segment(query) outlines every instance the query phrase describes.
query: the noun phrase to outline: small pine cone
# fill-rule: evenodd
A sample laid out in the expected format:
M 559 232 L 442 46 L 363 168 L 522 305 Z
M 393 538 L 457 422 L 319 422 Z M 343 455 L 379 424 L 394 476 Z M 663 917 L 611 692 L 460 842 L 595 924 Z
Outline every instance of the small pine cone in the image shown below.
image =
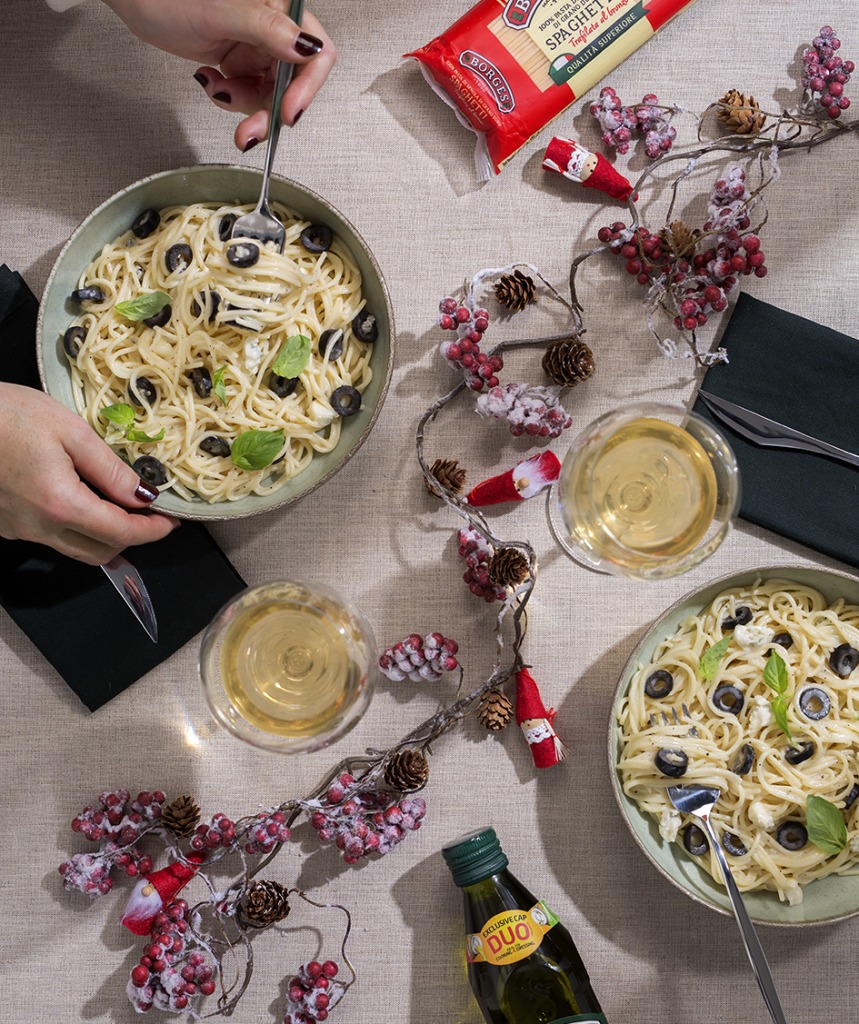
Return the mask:
M 200 809 L 190 796 L 184 795 L 178 797 L 163 808 L 159 823 L 179 837 L 186 837 L 192 835 L 200 821 L 201 814 Z
M 545 351 L 542 361 L 543 370 L 553 382 L 568 387 L 572 387 L 586 380 L 594 372 L 595 366 L 593 354 L 589 347 L 583 342 L 574 337 L 553 342 Z
M 501 587 L 516 586 L 528 578 L 530 572 L 528 559 L 522 552 L 513 547 L 500 547 L 490 559 L 488 566 L 489 577 L 491 582 Z
M 490 731 L 499 731 L 507 725 L 512 717 L 513 709 L 512 703 L 500 689 L 491 689 L 482 696 L 478 719 L 480 724 Z
M 442 459 L 436 459 L 431 468 L 431 473 L 446 489 L 454 494 L 459 494 L 463 489 L 466 478 L 466 470 L 460 466 L 456 460 Z M 425 481 L 427 491 L 434 497 L 440 497 L 440 493 Z
M 288 903 L 288 890 L 277 882 L 269 880 L 256 880 L 250 887 L 242 899 L 240 909 L 243 917 L 250 924 L 256 927 L 263 927 L 283 920 L 290 913 L 290 907 Z
M 664 248 L 675 251 L 678 256 L 689 255 L 700 232 L 696 229 L 692 229 L 681 220 L 675 220 L 660 233 L 661 241 Z
M 752 95 L 747 96 L 735 89 L 731 89 L 718 101 L 717 110 L 717 116 L 720 122 L 731 132 L 742 135 L 757 134 L 762 130 L 766 121 L 766 115 L 760 112 L 759 105 Z
M 385 768 L 384 777 L 386 784 L 398 792 L 407 793 L 419 790 L 426 784 L 429 774 L 429 764 L 427 760 L 420 752 L 413 750 L 406 750 L 393 755 Z
M 517 268 L 512 274 L 502 276 L 494 286 L 494 290 L 497 302 L 512 312 L 519 312 L 535 301 L 535 283 L 533 279 Z

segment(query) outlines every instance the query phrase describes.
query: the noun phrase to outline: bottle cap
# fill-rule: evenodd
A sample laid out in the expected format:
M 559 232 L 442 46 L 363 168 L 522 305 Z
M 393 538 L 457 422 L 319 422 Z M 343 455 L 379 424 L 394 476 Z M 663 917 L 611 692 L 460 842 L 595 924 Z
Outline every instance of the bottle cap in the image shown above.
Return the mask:
M 460 837 L 442 848 L 442 854 L 452 874 L 455 884 L 461 887 L 476 883 L 506 868 L 509 862 L 501 847 L 493 827 L 486 827 Z

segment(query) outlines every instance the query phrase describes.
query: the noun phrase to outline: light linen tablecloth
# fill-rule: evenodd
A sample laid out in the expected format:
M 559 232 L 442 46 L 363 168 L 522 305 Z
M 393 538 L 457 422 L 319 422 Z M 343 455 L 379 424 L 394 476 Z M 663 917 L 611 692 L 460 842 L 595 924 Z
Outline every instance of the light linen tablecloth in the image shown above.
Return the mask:
M 830 562 L 764 531 L 742 525 L 709 563 L 677 580 L 648 584 L 594 576 L 573 566 L 553 546 L 539 498 L 493 520 L 501 536 L 530 538 L 541 559 L 525 651 L 571 752 L 565 764 L 538 776 L 516 726 L 495 738 L 471 720 L 438 742 L 432 760 L 426 825 L 385 858 L 348 869 L 332 849 L 317 851 L 308 828 L 278 857 L 271 876 L 353 909 L 351 952 L 360 980 L 331 1016 L 332 1024 L 477 1024 L 463 965 L 461 900 L 439 855 L 440 846 L 480 823 L 494 823 L 517 876 L 557 912 L 576 938 L 611 1024 L 720 1024 L 724 1021 L 763 1022 L 767 1018 L 733 921 L 695 904 L 660 878 L 630 840 L 611 796 L 604 748 L 610 701 L 622 664 L 650 621 L 685 591 L 727 572 L 756 565 Z M 455 380 L 437 354 L 436 303 L 480 268 L 530 261 L 563 291 L 572 255 L 590 244 L 599 226 L 623 213 L 540 169 L 549 129 L 530 142 L 497 180 L 479 185 L 472 170 L 472 139 L 400 54 L 432 38 L 468 8 L 463 1 L 368 3 L 319 0 L 314 8 L 340 49 L 336 69 L 298 127 L 283 133 L 276 168 L 324 195 L 350 218 L 375 252 L 390 287 L 398 326 L 396 370 L 387 402 L 369 442 L 338 476 L 304 502 L 262 518 L 212 528 L 240 572 L 249 582 L 294 575 L 319 579 L 348 593 L 366 612 L 382 645 L 433 628 L 460 640 L 468 684 L 477 685 L 492 664 L 491 610 L 466 592 L 453 538 L 458 523 L 425 494 L 414 455 L 413 432 L 422 410 Z M 0 1020 L 44 1024 L 135 1020 L 123 990 L 140 945 L 117 923 L 127 886 L 100 900 L 64 893 L 55 867 L 84 844 L 67 823 L 106 787 L 193 793 L 207 816 L 219 811 L 235 817 L 308 792 L 341 755 L 389 745 L 452 696 L 451 685 L 382 684 L 361 727 L 330 751 L 291 760 L 262 756 L 208 726 L 197 684 L 195 642 L 95 714 L 88 713 L 6 616 L 0 616 L 0 699 L 3 713 L 0 898 L 5 918 Z M 88 212 L 118 189 L 151 172 L 202 162 L 262 163 L 262 149 L 237 157 L 231 140 L 235 118 L 215 110 L 192 78 L 193 65 L 142 45 L 96 0 L 60 16 L 36 0 L 5 0 L 0 55 L 2 110 L 0 256 L 40 291 L 65 237 Z M 834 19 L 849 58 L 859 54 L 855 4 L 699 1 L 607 78 L 628 103 L 654 90 L 661 100 L 700 110 L 732 87 L 755 95 L 767 110 L 796 103 L 798 56 L 827 19 Z M 855 137 L 783 159 L 783 179 L 766 192 L 771 214 L 763 236 L 770 276 L 742 283 L 761 298 L 855 336 L 859 230 Z M 659 355 L 644 323 L 639 286 L 607 255 L 584 269 L 581 294 L 598 371 L 568 399 L 577 426 L 633 398 L 688 402 L 697 384 L 694 366 Z M 761 934 L 791 1024 L 857 1020 L 856 922 Z M 339 920 L 297 907 L 281 932 L 257 941 L 254 979 L 235 1020 L 281 1021 L 285 979 L 308 957 L 338 951 Z M 460 458 L 474 481 L 518 460 L 522 447 L 500 426 L 479 421 L 463 400 L 430 431 L 429 455 Z M 486 339 L 556 332 L 565 321 L 543 302 Z M 553 127 L 598 149 L 598 133 L 584 103 L 576 103 Z M 707 177 L 677 210 L 700 218 Z M 529 359 L 511 355 L 507 365 L 524 378 Z M 692 120 L 679 118 L 680 141 L 693 141 Z

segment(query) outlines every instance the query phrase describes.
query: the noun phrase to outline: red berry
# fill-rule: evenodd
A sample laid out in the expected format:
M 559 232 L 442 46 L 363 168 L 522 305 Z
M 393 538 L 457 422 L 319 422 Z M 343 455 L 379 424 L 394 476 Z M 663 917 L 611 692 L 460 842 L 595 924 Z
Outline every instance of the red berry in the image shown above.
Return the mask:
M 207 996 L 212 994 L 215 990 L 215 984 L 213 980 L 209 979 L 201 982 L 198 987 L 201 994 Z
M 322 970 L 326 977 L 330 979 L 335 977 L 337 974 L 339 969 L 337 963 L 331 960 L 327 960 L 322 965 Z
M 754 269 L 754 273 L 756 277 L 761 278 L 765 277 L 768 272 L 768 268 L 765 266 L 760 266 Z
M 138 965 L 131 971 L 131 980 L 136 987 L 141 987 L 146 984 L 150 976 L 150 972 L 146 966 Z
M 458 304 L 455 298 L 449 296 L 442 299 L 439 305 L 440 312 L 447 314 L 452 314 L 456 311 Z
M 311 978 L 315 980 L 318 977 L 324 972 L 324 966 L 317 961 L 311 961 L 305 965 L 304 972 Z
M 698 325 L 697 316 L 689 316 L 683 318 L 683 327 L 688 330 L 694 330 Z
M 474 326 L 476 330 L 481 332 L 485 332 L 488 327 L 489 322 L 487 317 L 479 316 L 475 316 Z
M 752 253 L 748 258 L 748 263 L 752 268 L 757 268 L 763 265 L 765 261 L 765 255 L 759 250 Z
M 456 309 L 455 318 L 458 323 L 467 323 L 471 318 L 471 312 L 465 307 L 460 306 Z
M 597 236 L 600 242 L 605 243 L 610 242 L 612 235 L 612 230 L 608 227 L 603 227 L 599 229 Z

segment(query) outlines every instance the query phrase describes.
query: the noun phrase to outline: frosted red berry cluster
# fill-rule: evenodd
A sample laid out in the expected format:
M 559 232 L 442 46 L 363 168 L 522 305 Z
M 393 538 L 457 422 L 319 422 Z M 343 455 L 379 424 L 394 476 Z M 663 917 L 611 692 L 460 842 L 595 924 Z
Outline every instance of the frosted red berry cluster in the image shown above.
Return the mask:
M 458 651 L 458 643 L 438 632 L 433 632 L 424 637 L 419 634 L 414 633 L 385 650 L 379 658 L 379 668 L 390 681 L 399 682 L 408 679 L 414 682 L 439 680 L 445 672 L 455 671 L 460 665 L 455 656 Z
M 821 28 L 818 35 L 813 41 L 813 46 L 805 50 L 803 56 L 804 67 L 801 80 L 803 85 L 810 93 L 814 104 L 834 119 L 850 106 L 850 100 L 844 94 L 844 89 L 855 69 L 854 61 L 845 60 L 836 52 L 842 45 L 831 26 L 826 25 Z
M 334 980 L 339 971 L 338 964 L 332 960 L 327 960 L 323 963 L 312 961 L 300 967 L 297 975 L 288 982 L 287 997 L 288 1001 L 283 1024 L 311 1024 L 316 1021 L 322 1022 L 327 1020 L 330 1009 L 338 1003 L 347 989 L 341 982 Z
M 356 787 L 354 777 L 343 772 L 330 787 L 322 799 L 308 802 L 307 806 L 312 809 L 311 822 L 322 841 L 334 843 L 341 852 L 346 863 L 353 864 L 372 853 L 386 854 L 405 838 L 407 832 L 419 829 L 426 812 L 425 800 L 418 798 L 407 798 L 400 801 L 395 793 L 372 790 L 361 790 Z
M 467 386 L 474 391 L 480 391 L 485 387 L 495 387 L 498 383 L 498 374 L 504 366 L 500 356 L 488 356 L 480 350 L 480 343 L 489 323 L 489 312 L 483 308 L 471 308 L 449 296 L 442 299 L 439 305 L 440 313 L 436 323 L 443 329 L 457 332 L 457 340 L 443 342 L 440 347 L 443 356 L 455 367 L 464 373 Z
M 658 97 L 652 93 L 646 94 L 639 105 L 632 107 L 624 105 L 613 88 L 608 86 L 600 90 L 599 99 L 590 105 L 590 112 L 598 121 L 602 130 L 602 141 L 622 155 L 628 152 L 635 133 L 644 138 L 646 155 L 653 160 L 671 150 L 677 132 L 665 117 L 665 112 L 659 105 Z
M 182 898 L 173 901 L 155 916 L 149 942 L 144 947 L 139 963 L 132 970 L 126 991 L 132 1004 L 139 1013 L 153 1008 L 177 1012 L 186 1012 L 193 1009 L 193 1004 L 202 996 L 210 995 L 215 991 L 214 972 L 205 955 L 197 949 L 188 951 L 188 904 Z
M 280 810 L 259 813 L 249 829 L 245 846 L 246 851 L 250 854 L 262 854 L 270 852 L 277 844 L 288 842 L 290 838 L 290 831 L 286 824 L 286 815 Z
M 488 564 L 494 554 L 494 548 L 478 529 L 462 527 L 458 530 L 459 553 L 466 561 L 467 568 L 463 578 L 472 593 L 489 603 L 506 600 L 508 594 L 507 589 L 499 586 L 491 581 L 488 569 Z
M 215 849 L 219 847 L 228 847 L 235 841 L 235 827 L 234 822 L 222 813 L 217 813 L 208 824 L 204 823 L 198 825 L 190 841 L 190 845 L 193 850 L 199 852 Z
M 510 433 L 515 436 L 556 437 L 572 425 L 572 420 L 561 404 L 558 396 L 559 388 L 529 387 L 516 383 L 510 383 L 503 387 L 493 387 L 485 394 L 478 397 L 476 404 L 477 412 L 481 415 L 508 420 Z

